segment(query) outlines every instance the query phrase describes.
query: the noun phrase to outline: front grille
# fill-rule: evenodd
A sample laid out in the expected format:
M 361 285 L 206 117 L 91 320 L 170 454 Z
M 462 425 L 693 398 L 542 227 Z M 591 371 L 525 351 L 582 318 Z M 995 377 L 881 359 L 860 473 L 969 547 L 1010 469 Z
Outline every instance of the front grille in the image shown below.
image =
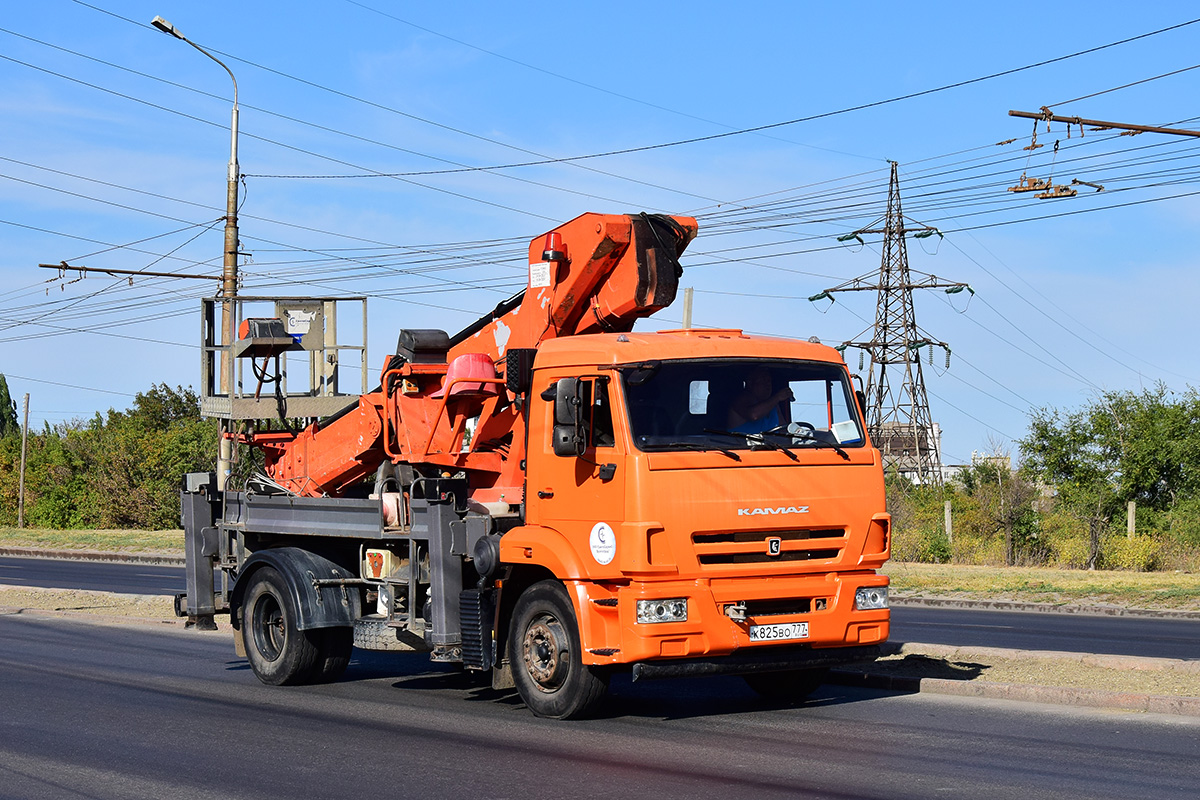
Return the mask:
M 751 619 L 771 616 L 778 616 L 810 613 L 813 601 L 809 598 L 784 598 L 786 599 L 752 600 L 745 601 L 746 616 Z
M 837 559 L 844 547 L 845 531 L 841 529 L 819 529 L 813 530 L 698 532 L 693 534 L 692 539 L 698 562 L 703 566 L 758 563 L 801 562 Z M 772 554 L 771 539 L 778 539 L 778 553 Z
M 786 551 L 777 556 L 773 556 L 763 553 L 698 554 L 698 562 L 703 565 L 714 565 L 756 563 L 774 563 L 832 559 L 836 559 L 841 550 L 833 549 L 827 550 L 799 551 Z
M 813 539 L 819 539 L 844 538 L 845 532 L 841 529 L 824 529 L 818 530 L 747 531 L 713 532 L 693 533 L 693 540 L 696 544 L 747 542 L 765 542 L 768 537 L 781 538 L 784 542 Z

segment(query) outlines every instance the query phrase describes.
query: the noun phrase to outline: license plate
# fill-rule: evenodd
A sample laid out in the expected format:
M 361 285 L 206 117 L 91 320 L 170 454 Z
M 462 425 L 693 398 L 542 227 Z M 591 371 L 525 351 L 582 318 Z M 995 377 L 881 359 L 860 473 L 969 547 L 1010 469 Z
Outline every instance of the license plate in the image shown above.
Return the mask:
M 789 623 L 761 625 L 750 625 L 749 630 L 749 637 L 751 641 L 772 641 L 802 639 L 808 638 L 809 634 L 808 627 L 808 622 L 793 622 Z

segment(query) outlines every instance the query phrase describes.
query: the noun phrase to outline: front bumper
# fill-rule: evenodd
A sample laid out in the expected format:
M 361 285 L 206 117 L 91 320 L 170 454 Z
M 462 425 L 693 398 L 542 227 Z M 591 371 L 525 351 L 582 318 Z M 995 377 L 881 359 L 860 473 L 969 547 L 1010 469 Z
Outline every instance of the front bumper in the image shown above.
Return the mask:
M 664 660 L 634 663 L 632 669 L 633 680 L 678 677 L 692 677 L 723 674 L 745 674 L 763 672 L 778 672 L 802 669 L 826 668 L 873 661 L 881 654 L 880 645 L 874 645 L 814 649 L 803 646 L 781 647 L 777 645 L 717 657 Z
M 644 663 L 644 667 L 665 660 L 692 660 L 699 666 L 679 668 L 686 670 L 730 671 L 702 665 L 713 663 L 754 663 L 756 659 L 783 659 L 771 670 L 831 665 L 817 662 L 840 658 L 836 652 L 821 654 L 822 650 L 877 646 L 889 638 L 889 609 L 860 611 L 854 608 L 855 591 L 861 586 L 887 586 L 888 577 L 871 572 L 830 572 L 813 575 L 650 581 L 619 585 L 579 581 L 570 583 L 579 617 L 583 662 L 590 665 Z M 688 618 L 679 622 L 637 623 L 635 610 L 638 599 L 687 598 Z M 808 622 L 808 637 L 783 641 L 750 641 L 750 626 L 794 622 Z M 731 618 L 725 609 L 743 603 L 749 610 L 744 620 Z M 658 670 L 644 668 L 639 671 L 646 678 Z M 869 655 L 852 660 L 871 660 Z

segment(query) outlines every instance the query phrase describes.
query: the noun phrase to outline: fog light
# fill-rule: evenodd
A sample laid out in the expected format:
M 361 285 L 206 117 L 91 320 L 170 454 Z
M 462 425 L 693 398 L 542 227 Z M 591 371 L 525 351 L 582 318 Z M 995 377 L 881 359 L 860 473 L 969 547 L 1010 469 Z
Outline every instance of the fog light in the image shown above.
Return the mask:
M 872 610 L 888 608 L 888 587 L 884 586 L 877 587 L 861 587 L 856 590 L 855 601 L 855 607 L 859 610 Z
M 678 598 L 676 599 L 650 600 L 638 600 L 636 606 L 637 623 L 659 623 L 687 621 L 687 598 Z

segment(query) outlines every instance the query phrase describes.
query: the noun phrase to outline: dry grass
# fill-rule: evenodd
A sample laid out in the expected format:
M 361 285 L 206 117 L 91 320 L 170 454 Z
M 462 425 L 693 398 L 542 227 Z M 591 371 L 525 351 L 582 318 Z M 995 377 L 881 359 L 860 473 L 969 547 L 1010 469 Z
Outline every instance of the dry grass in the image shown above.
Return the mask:
M 1179 572 L 1127 572 L 1071 570 L 1019 567 L 990 567 L 891 562 L 883 570 L 890 576 L 894 593 L 903 596 L 945 597 L 969 599 L 1007 600 L 1057 604 L 1114 605 L 1127 607 L 1161 609 L 1200 610 L 1200 574 Z
M 142 552 L 176 554 L 183 555 L 183 535 L 181 530 L 148 531 L 136 530 L 66 530 L 0 527 L 0 546 L 71 550 L 92 550 L 116 552 Z

